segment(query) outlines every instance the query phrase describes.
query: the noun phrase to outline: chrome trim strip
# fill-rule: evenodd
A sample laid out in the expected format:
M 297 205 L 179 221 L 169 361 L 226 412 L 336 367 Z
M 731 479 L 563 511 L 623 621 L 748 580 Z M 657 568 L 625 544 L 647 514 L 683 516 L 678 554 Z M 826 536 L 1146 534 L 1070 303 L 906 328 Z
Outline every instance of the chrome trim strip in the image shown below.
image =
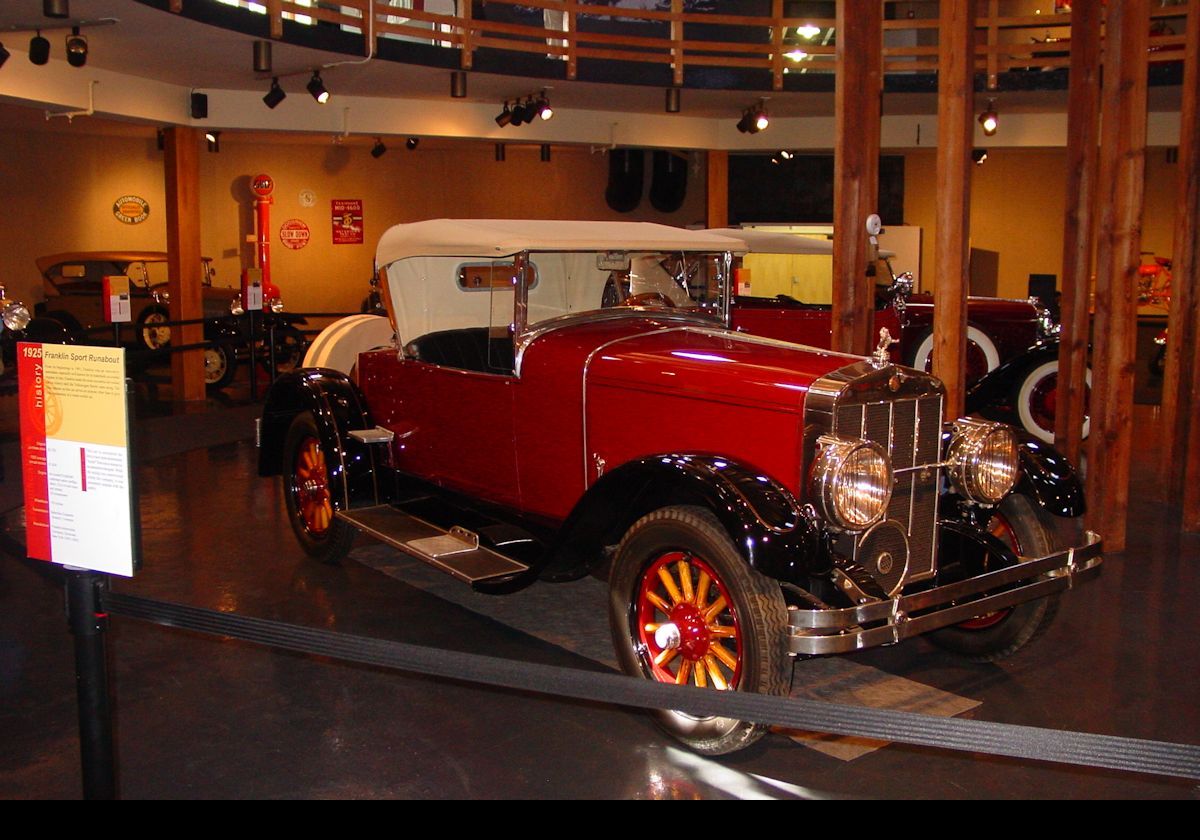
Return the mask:
M 889 644 L 942 627 L 952 625 L 984 613 L 1011 606 L 1073 587 L 1075 583 L 1098 574 L 1103 560 L 1103 543 L 1098 533 L 1087 531 L 1083 546 L 1067 548 L 1039 558 L 1023 558 L 1021 563 L 957 583 L 856 607 L 828 610 L 789 610 L 788 647 L 791 654 L 808 655 L 843 653 L 879 645 Z M 958 600 L 1012 584 L 1021 584 L 1014 588 L 959 604 Z M 911 614 L 924 610 L 935 610 L 916 617 Z

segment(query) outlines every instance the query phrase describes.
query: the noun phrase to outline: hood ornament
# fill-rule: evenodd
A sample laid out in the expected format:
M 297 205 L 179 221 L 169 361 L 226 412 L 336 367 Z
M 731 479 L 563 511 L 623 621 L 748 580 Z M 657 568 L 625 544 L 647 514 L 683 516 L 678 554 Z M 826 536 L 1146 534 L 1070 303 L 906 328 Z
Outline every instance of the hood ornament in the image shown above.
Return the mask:
M 891 364 L 888 348 L 893 344 L 897 344 L 898 340 L 893 338 L 886 326 L 879 329 L 879 341 L 877 346 L 870 357 L 870 361 L 873 367 L 881 369 Z

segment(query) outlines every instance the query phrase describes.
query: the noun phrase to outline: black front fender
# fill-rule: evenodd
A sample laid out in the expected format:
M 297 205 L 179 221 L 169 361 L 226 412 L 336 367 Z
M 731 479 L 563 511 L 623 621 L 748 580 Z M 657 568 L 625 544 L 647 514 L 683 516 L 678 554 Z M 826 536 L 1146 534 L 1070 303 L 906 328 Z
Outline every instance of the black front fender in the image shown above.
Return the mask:
M 281 376 L 273 383 L 267 395 L 259 433 L 259 474 L 265 476 L 280 474 L 284 467 L 284 446 L 288 429 L 296 416 L 309 411 L 314 418 L 326 459 L 333 506 L 339 510 L 380 503 L 387 494 L 381 491 L 377 459 L 371 445 L 349 435 L 352 430 L 371 429 L 374 425 L 361 393 L 353 381 L 340 371 L 318 368 L 294 370 Z
M 543 576 L 554 579 L 566 579 L 587 573 L 596 563 L 604 546 L 616 544 L 635 521 L 653 510 L 672 505 L 697 505 L 709 509 L 724 526 L 735 546 L 751 567 L 772 578 L 799 583 L 822 562 L 828 563 L 816 517 L 796 502 L 794 496 L 778 482 L 719 456 L 670 454 L 631 461 L 608 473 L 595 483 L 577 504 L 561 530 L 554 559 Z
M 965 396 L 965 409 L 968 414 L 977 413 L 992 419 L 1011 421 L 1015 414 L 1011 396 L 1025 372 L 1047 361 L 1058 359 L 1060 343 L 1058 339 L 1049 339 L 1033 346 L 1005 362 L 970 385 Z
M 1026 433 L 1020 433 L 1019 438 L 1019 449 L 1021 476 L 1014 491 L 1030 497 L 1042 508 L 1055 516 L 1072 518 L 1082 516 L 1086 509 L 1083 485 L 1077 473 L 1066 457 L 1053 446 L 1043 442 Z

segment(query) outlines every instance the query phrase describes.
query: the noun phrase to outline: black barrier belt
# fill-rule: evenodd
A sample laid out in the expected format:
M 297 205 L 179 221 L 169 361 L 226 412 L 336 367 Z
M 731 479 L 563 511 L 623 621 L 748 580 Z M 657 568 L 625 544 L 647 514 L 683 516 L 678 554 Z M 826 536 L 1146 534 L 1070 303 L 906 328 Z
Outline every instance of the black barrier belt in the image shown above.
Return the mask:
M 1200 746 L 980 721 L 936 717 L 914 713 L 739 692 L 724 692 L 689 686 L 676 686 L 615 674 L 544 665 L 350 635 L 109 592 L 104 597 L 104 607 L 113 614 L 295 651 L 469 682 L 630 707 L 679 710 L 697 716 L 720 716 L 795 729 L 822 732 L 933 747 L 1200 780 Z

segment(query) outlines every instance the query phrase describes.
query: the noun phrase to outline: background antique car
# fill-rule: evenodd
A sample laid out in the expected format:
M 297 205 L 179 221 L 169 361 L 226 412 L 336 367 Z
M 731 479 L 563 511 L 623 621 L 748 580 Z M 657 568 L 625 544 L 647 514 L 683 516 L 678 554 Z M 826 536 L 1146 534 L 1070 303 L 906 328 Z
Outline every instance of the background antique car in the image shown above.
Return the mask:
M 628 675 L 702 687 L 783 694 L 792 678 L 791 657 L 846 652 L 926 633 L 938 644 L 983 660 L 1009 655 L 1039 634 L 1056 611 L 1055 593 L 1099 569 L 1100 538 L 1081 531 L 1082 489 L 1060 455 L 1000 424 L 966 419 L 943 423 L 943 385 L 928 373 L 893 365 L 884 349 L 865 359 L 728 330 L 728 283 L 741 240 L 643 223 L 437 220 L 396 226 L 383 235 L 377 254 L 389 320 L 360 314 L 333 325 L 315 341 L 304 368 L 280 378 L 269 392 L 259 427 L 260 473 L 281 476 L 287 513 L 300 544 L 315 558 L 335 562 L 347 553 L 359 529 L 486 592 L 504 593 L 540 580 L 567 581 L 592 573 L 608 576 L 610 625 L 618 659 Z M 756 723 L 663 711 L 656 716 L 664 729 L 702 753 L 723 753 L 746 746 L 763 733 Z M 633 293 L 622 305 L 600 308 L 604 288 L 615 272 L 629 277 Z
M 1018 424 L 1039 439 L 1053 444 L 1057 386 L 1058 327 L 1046 308 L 1033 299 L 1019 300 L 972 296 L 968 297 L 967 376 L 972 388 L 967 411 Z M 749 249 L 741 264 L 748 274 L 750 294 L 738 293 L 731 308 L 733 328 L 819 347 L 831 347 L 832 243 L 825 239 L 748 229 L 724 229 L 717 232 L 743 239 Z M 899 342 L 890 350 L 895 361 L 924 370 L 931 369 L 932 356 L 933 296 L 912 291 L 910 275 L 894 275 L 886 251 L 872 267 L 877 277 L 875 328 L 886 327 Z
M 5 287 L 0 285 L 0 393 L 8 392 L 16 387 L 16 342 L 24 337 L 24 331 L 32 317 L 27 307 L 19 301 L 8 299 Z

